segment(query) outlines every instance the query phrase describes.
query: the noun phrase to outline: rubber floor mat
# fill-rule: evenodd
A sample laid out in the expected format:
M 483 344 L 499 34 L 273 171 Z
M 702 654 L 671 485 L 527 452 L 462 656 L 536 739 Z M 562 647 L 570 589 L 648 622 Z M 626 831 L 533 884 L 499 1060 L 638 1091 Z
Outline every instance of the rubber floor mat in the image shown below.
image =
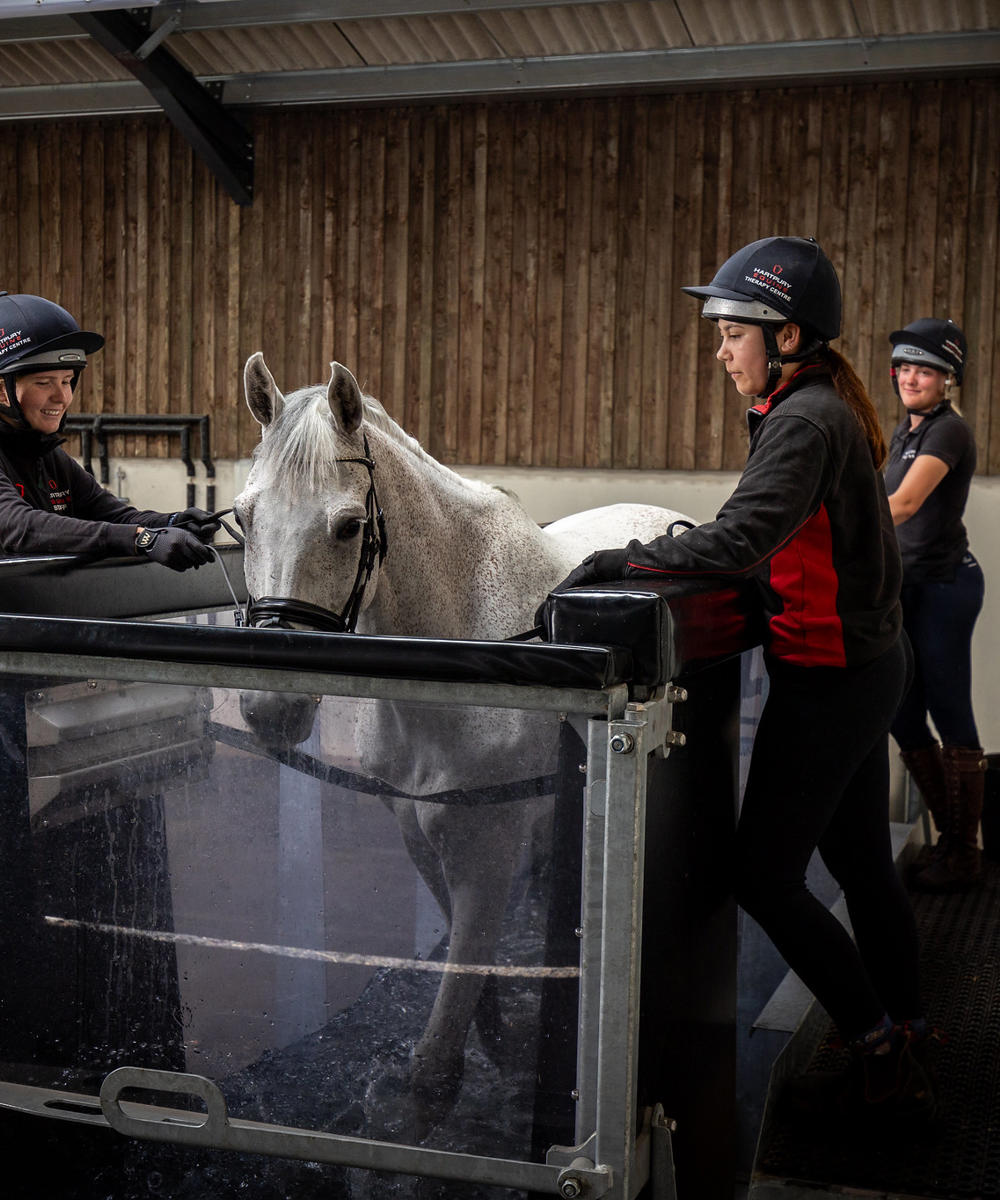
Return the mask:
M 1000 1195 L 1000 864 L 985 861 L 982 885 L 966 894 L 935 896 L 910 892 L 921 938 L 922 981 L 928 1015 L 944 1036 L 934 1063 L 939 1104 L 938 1117 L 930 1129 L 846 1129 L 827 1124 L 811 1128 L 773 1114 L 758 1152 L 754 1177 L 785 1181 L 789 1196 L 846 1192 L 850 1194 L 954 1200 L 986 1200 Z M 831 1071 L 846 1064 L 846 1053 L 834 1045 L 834 1031 L 830 1026 L 809 1063 L 808 1071 Z

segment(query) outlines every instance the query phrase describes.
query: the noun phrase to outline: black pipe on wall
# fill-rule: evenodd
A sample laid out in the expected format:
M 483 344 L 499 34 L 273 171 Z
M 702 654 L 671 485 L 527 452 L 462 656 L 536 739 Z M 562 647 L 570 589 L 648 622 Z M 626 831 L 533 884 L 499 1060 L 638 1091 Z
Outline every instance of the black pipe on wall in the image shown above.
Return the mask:
M 86 469 L 94 475 L 92 461 L 93 443 L 97 443 L 101 485 L 109 486 L 110 476 L 108 438 L 116 434 L 175 435 L 180 439 L 179 456 L 187 471 L 187 507 L 195 505 L 195 463 L 191 456 L 191 434 L 197 428 L 200 442 L 200 459 L 206 471 L 206 507 L 209 512 L 215 510 L 215 469 L 210 450 L 210 417 L 203 414 L 74 414 L 66 417 L 64 428 L 66 432 L 79 434 L 81 439 L 81 456 Z

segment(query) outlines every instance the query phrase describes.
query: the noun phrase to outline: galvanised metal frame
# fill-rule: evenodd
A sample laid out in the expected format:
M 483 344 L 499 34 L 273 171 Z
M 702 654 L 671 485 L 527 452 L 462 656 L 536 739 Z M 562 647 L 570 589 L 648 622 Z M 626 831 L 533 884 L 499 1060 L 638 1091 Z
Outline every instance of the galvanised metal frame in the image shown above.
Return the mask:
M 30 654 L 13 651 L 0 655 L 0 674 L 28 674 L 277 690 L 460 705 L 484 705 L 565 713 L 585 736 L 587 749 L 582 897 L 580 1010 L 578 1053 L 576 1146 L 550 1148 L 545 1163 L 475 1156 L 229 1118 L 220 1088 L 202 1076 L 123 1067 L 107 1075 L 99 1097 L 0 1083 L 0 1107 L 113 1128 L 127 1136 L 518 1188 L 565 1197 L 631 1200 L 650 1179 L 654 1200 L 675 1200 L 669 1121 L 656 1110 L 637 1139 L 637 1050 L 647 757 L 682 739 L 671 731 L 671 706 L 684 695 L 674 687 L 644 704 L 629 702 L 624 684 L 598 690 L 429 682 L 242 667 L 131 660 L 98 655 Z M 208 1117 L 193 1119 L 190 1111 L 122 1101 L 122 1090 L 137 1087 L 201 1097 Z

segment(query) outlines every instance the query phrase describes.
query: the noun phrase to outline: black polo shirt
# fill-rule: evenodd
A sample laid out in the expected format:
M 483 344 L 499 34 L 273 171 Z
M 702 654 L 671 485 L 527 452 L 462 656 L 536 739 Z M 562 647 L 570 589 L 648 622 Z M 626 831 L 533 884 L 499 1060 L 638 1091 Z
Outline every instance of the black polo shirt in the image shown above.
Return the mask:
M 890 496 L 898 489 L 914 460 L 921 455 L 932 455 L 945 463 L 950 469 L 914 515 L 896 527 L 906 583 L 950 580 L 968 549 L 967 533 L 962 519 L 976 465 L 976 448 L 972 430 L 964 419 L 949 405 L 943 404 L 911 431 L 908 414 L 893 432 L 885 474 L 886 490 Z

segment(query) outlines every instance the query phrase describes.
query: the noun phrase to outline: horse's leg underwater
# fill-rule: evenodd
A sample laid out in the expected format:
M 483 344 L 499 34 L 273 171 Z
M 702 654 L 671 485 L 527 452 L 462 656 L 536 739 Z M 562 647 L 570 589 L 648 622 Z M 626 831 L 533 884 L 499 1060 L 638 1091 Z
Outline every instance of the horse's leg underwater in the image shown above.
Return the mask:
M 450 1111 L 462 1086 L 466 1040 L 488 976 L 465 968 L 493 963 L 515 867 L 522 847 L 527 805 L 516 803 L 487 806 L 436 805 L 420 803 L 417 810 L 425 834 L 440 856 L 452 909 L 451 935 L 447 963 L 428 1022 L 413 1051 L 411 1074 L 418 1137 L 422 1137 Z
M 451 903 L 445 878 L 438 853 L 428 841 L 417 818 L 415 802 L 411 800 L 393 798 L 385 801 L 396 818 L 405 847 L 420 876 L 440 908 L 449 926 L 451 921 Z

